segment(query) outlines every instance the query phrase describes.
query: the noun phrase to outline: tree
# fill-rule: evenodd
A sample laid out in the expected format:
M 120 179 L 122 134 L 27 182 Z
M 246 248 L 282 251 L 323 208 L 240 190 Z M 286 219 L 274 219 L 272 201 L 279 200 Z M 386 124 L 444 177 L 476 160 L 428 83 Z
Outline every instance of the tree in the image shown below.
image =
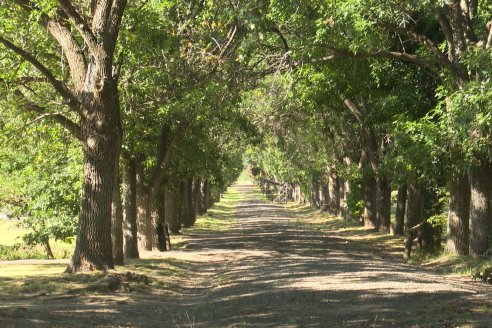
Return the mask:
M 50 116 L 52 112 L 38 103 L 36 97 L 27 86 L 31 84 L 41 83 L 43 87 L 49 86 L 52 103 L 60 101 L 69 109 L 69 114 L 56 113 L 56 120 L 82 141 L 84 172 L 76 248 L 67 271 L 73 272 L 114 268 L 111 243 L 111 205 L 114 179 L 120 150 L 121 136 L 120 110 L 117 85 L 118 81 L 118 65 L 115 65 L 115 52 L 119 29 L 126 4 L 126 0 L 104 1 L 91 1 L 88 6 L 71 1 L 47 2 L 35 2 L 27 0 L 16 0 L 16 7 L 2 3 L 1 8 L 2 24 L 0 28 L 0 43 L 15 55 L 8 64 L 25 67 L 25 63 L 30 63 L 30 67 L 19 71 L 18 76 L 7 77 L 6 82 L 13 85 L 12 91 L 14 95 L 26 109 Z M 23 39 L 27 41 L 21 45 L 16 45 L 12 39 L 8 39 L 4 35 L 17 36 L 17 40 Z M 46 58 L 53 49 L 56 61 Z M 80 124 L 74 123 L 73 116 L 79 118 Z M 42 31 L 49 31 L 49 39 Z M 61 55 L 58 55 L 57 47 L 61 47 Z M 18 24 L 12 24 L 12 19 L 16 20 Z M 68 63 L 68 73 L 64 68 Z

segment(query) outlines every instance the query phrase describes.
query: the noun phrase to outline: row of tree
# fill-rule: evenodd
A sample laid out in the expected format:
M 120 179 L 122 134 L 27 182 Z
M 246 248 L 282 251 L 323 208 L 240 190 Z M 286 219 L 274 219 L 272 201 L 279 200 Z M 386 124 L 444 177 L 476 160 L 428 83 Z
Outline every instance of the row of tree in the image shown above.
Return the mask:
M 165 220 L 175 232 L 179 230 L 178 215 L 183 224 L 190 224 L 202 190 L 224 188 L 237 173 L 245 143 L 249 143 L 248 157 L 268 179 L 292 183 L 294 194 L 346 217 L 362 217 L 364 224 L 382 231 L 390 231 L 391 191 L 398 189 L 399 201 L 395 231 L 402 233 L 404 211 L 407 215 L 407 231 L 449 206 L 447 250 L 458 254 L 485 255 L 492 232 L 490 204 L 491 142 L 492 10 L 489 1 L 467 0 L 442 1 L 334 0 L 284 1 L 200 0 L 104 1 L 44 0 L 0 1 L 0 18 L 1 70 L 3 126 L 13 131 L 35 127 L 26 137 L 41 138 L 60 150 L 56 166 L 49 163 L 40 167 L 78 167 L 84 174 L 71 185 L 82 184 L 80 195 L 61 198 L 57 187 L 51 200 L 80 200 L 80 207 L 69 206 L 68 217 L 78 213 L 76 248 L 68 271 L 113 268 L 115 259 L 120 263 L 125 243 L 128 257 L 158 246 L 157 231 L 161 231 Z M 12 138 L 5 137 L 7 172 L 26 167 L 38 152 L 32 140 L 25 155 Z M 68 131 L 74 140 L 55 128 L 54 123 Z M 73 155 L 63 156 L 64 149 L 73 150 Z
M 269 8 L 265 16 L 276 23 L 276 31 L 264 42 L 272 45 L 280 38 L 285 48 L 278 54 L 278 73 L 249 94 L 250 104 L 245 110 L 255 121 L 266 136 L 263 144 L 250 149 L 250 160 L 260 177 L 289 184 L 288 196 L 299 201 L 308 200 L 314 207 L 322 206 L 332 214 L 361 220 L 366 227 L 389 232 L 391 227 L 391 192 L 398 190 L 394 233 L 402 235 L 406 224 L 406 257 L 410 256 L 412 240 L 422 234 L 429 249 L 434 250 L 440 248 L 440 224 L 447 226 L 445 247 L 448 252 L 476 257 L 487 254 L 492 236 L 492 214 L 490 206 L 492 186 L 491 126 L 492 120 L 491 66 L 492 52 L 492 7 L 489 1 L 381 1 L 353 0 L 348 1 L 309 1 L 302 4 L 290 3 L 281 7 Z M 441 214 L 448 208 L 447 218 Z
M 236 109 L 239 87 L 248 81 L 246 74 L 239 74 L 239 63 L 234 55 L 239 43 L 239 25 L 229 13 L 235 8 L 201 1 L 141 1 L 127 5 L 126 1 L 19 1 L 0 2 L 0 42 L 3 46 L 1 61 L 2 125 L 2 202 L 20 214 L 26 215 L 33 232 L 30 242 L 44 244 L 49 255 L 49 238 L 69 238 L 77 231 L 75 251 L 67 271 L 105 270 L 123 262 L 123 257 L 136 258 L 141 250 L 166 249 L 165 226 L 176 234 L 184 226 L 193 225 L 197 213 L 203 214 L 237 176 L 242 166 L 241 135 L 249 133 L 247 123 Z

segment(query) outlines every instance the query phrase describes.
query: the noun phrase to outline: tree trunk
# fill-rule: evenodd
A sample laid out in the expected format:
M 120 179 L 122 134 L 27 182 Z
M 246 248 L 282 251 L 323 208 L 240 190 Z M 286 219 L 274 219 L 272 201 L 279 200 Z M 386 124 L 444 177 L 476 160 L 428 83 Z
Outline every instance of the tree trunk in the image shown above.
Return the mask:
M 144 169 L 142 163 L 137 163 L 136 170 L 136 179 L 137 201 L 137 221 L 139 248 L 148 251 L 152 251 L 155 241 L 155 226 L 152 221 L 152 203 L 144 183 Z
M 200 183 L 199 179 L 193 179 L 192 177 L 191 181 L 190 202 L 189 204 L 190 208 L 190 222 L 192 226 L 196 223 L 197 215 L 196 207 L 197 205 L 197 199 L 199 184 Z
M 364 150 L 361 156 L 362 182 L 363 193 L 364 205 L 363 217 L 364 227 L 375 229 L 377 222 L 377 186 L 375 177 L 371 168 L 369 165 L 368 155 Z
M 128 259 L 139 259 L 138 243 L 137 220 L 136 189 L 136 165 L 134 159 L 129 159 L 125 167 L 124 178 L 124 228 L 125 250 L 125 257 Z
M 181 225 L 179 221 L 179 216 L 178 211 L 179 207 L 178 200 L 178 191 L 175 185 L 170 185 L 166 191 L 165 196 L 165 219 L 169 226 L 169 230 L 174 234 L 178 234 L 181 228 Z
M 395 220 L 394 235 L 403 236 L 404 234 L 404 222 L 406 206 L 407 194 L 408 187 L 407 184 L 401 184 L 398 189 L 397 201 L 396 210 Z
M 490 202 L 492 183 L 492 167 L 486 164 L 473 164 L 468 171 L 468 175 L 471 189 L 470 216 L 470 229 L 471 233 L 470 238 L 470 255 L 475 258 L 485 255 L 487 253 L 492 233 L 492 214 L 490 206 Z
M 322 196 L 322 209 L 323 211 L 327 211 L 329 207 L 329 191 L 328 184 L 326 181 L 324 182 L 323 183 L 321 192 Z
M 332 171 L 329 175 L 329 181 L 330 209 L 329 213 L 334 216 L 339 216 L 341 211 L 340 210 L 340 185 L 338 176 L 336 172 Z
M 121 131 L 119 99 L 116 83 L 111 76 L 111 72 L 105 72 L 112 67 L 98 67 L 98 63 L 91 63 L 88 68 L 94 70 L 94 76 L 88 77 L 86 94 L 81 98 L 87 111 L 82 117 L 81 124 L 84 164 L 84 171 L 78 230 L 75 249 L 70 264 L 67 268 L 67 272 L 73 272 L 114 269 L 114 265 L 111 238 L 111 206 L 113 198 L 113 186 L 116 164 L 118 160 L 121 146 Z M 100 77 L 104 77 L 102 86 L 100 82 Z
M 201 179 L 196 179 L 194 185 L 195 203 L 196 215 L 202 215 L 205 213 L 202 204 L 203 206 L 202 193 L 202 188 L 201 190 L 202 183 Z
M 205 181 L 204 190 L 205 195 L 204 199 L 207 210 L 211 208 L 213 205 L 213 199 L 211 195 L 211 186 L 209 180 L 207 180 Z
M 405 237 L 405 251 L 404 258 L 409 259 L 411 255 L 412 245 L 414 239 L 416 235 L 416 231 L 410 231 L 411 228 L 418 224 L 421 220 L 421 194 L 419 188 L 419 184 L 418 180 L 415 176 L 409 185 L 408 190 L 408 196 L 407 215 Z
M 378 231 L 386 232 L 390 232 L 391 216 L 391 184 L 388 179 L 383 177 L 376 178 L 378 192 L 377 199 L 377 221 Z
M 209 184 L 208 180 L 203 180 L 201 186 L 200 190 L 201 196 L 200 194 L 201 203 L 202 215 L 207 213 L 209 201 L 209 188 L 208 184 Z
M 182 222 L 184 227 L 190 227 L 194 224 L 193 213 L 195 212 L 194 208 L 193 195 L 193 179 L 189 178 L 184 187 L 183 195 L 182 218 Z
M 469 255 L 469 241 L 470 197 L 470 186 L 467 174 L 456 170 L 452 173 L 450 188 L 450 197 L 448 217 L 447 228 L 447 237 L 445 249 L 448 252 L 452 254 L 465 255 Z
M 317 179 L 312 179 L 311 184 L 311 206 L 319 209 L 320 207 L 320 200 L 319 187 L 319 183 Z
M 156 229 L 157 239 L 157 245 L 158 249 L 162 252 L 171 250 L 169 231 L 167 222 L 165 220 L 166 215 L 165 214 L 165 191 L 161 196 L 158 209 L 158 217 Z
M 113 256 L 114 263 L 117 265 L 124 265 L 123 232 L 123 213 L 121 196 L 120 183 L 119 167 L 119 163 L 118 163 L 114 180 L 113 192 L 112 211 L 112 234 Z
M 346 195 L 347 197 L 345 179 L 339 178 L 339 182 L 340 186 L 339 191 L 340 195 L 339 202 L 339 216 L 344 219 L 348 218 L 347 217 L 347 206 L 346 199 L 347 201 Z
M 47 258 L 47 259 L 51 260 L 54 259 L 54 255 L 52 251 L 51 247 L 49 243 L 49 238 L 46 238 L 43 242 L 43 246 L 44 246 Z

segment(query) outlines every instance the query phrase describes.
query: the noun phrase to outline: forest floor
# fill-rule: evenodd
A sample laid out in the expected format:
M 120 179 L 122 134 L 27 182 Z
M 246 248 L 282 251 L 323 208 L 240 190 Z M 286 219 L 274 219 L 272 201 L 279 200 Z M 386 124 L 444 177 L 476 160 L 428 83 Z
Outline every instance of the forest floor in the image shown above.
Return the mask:
M 490 327 L 492 323 L 492 287 L 471 281 L 469 277 L 455 277 L 440 275 L 434 270 L 406 264 L 391 251 L 380 252 L 380 248 L 395 249 L 390 240 L 373 241 L 382 237 L 365 233 L 348 232 L 342 220 L 335 219 L 322 223 L 320 218 L 308 219 L 297 209 L 264 202 L 256 187 L 249 184 L 231 187 L 225 203 L 215 213 L 216 217 L 185 231 L 173 251 L 162 253 L 145 253 L 142 260 L 129 261 L 125 267 L 118 267 L 114 275 L 128 271 L 148 276 L 149 284 L 131 282 L 132 291 L 113 293 L 96 286 L 102 274 L 60 274 L 67 262 L 0 262 L 0 327 L 219 327 Z

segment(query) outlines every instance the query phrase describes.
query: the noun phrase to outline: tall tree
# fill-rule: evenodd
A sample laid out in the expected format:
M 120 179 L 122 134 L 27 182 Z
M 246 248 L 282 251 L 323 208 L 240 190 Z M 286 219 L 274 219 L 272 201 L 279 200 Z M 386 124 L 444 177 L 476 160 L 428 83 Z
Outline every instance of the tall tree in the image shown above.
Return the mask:
M 2 19 L 0 31 L 0 43 L 16 55 L 11 65 L 29 63 L 35 70 L 25 70 L 29 75 L 11 77 L 9 82 L 15 83 L 21 80 L 47 84 L 56 92 L 52 101 L 61 101 L 71 112 L 67 115 L 56 113 L 57 121 L 81 140 L 83 152 L 84 172 L 76 248 L 67 271 L 72 272 L 109 269 L 114 267 L 111 242 L 111 206 L 116 164 L 119 157 L 121 138 L 120 105 L 117 86 L 118 82 L 118 70 L 114 57 L 121 21 L 127 0 L 101 1 L 93 1 L 85 3 L 62 0 L 56 3 L 25 0 L 15 0 L 16 7 L 4 3 L 0 6 Z M 49 109 L 36 102 L 36 98 L 28 87 L 16 87 L 13 92 L 25 108 L 47 115 L 53 114 Z M 55 44 L 61 49 L 61 55 L 55 55 L 56 62 L 47 58 L 46 53 L 56 49 Z M 52 38 L 47 39 L 41 31 L 47 31 Z M 12 23 L 13 18 L 20 23 L 15 27 Z M 69 117 L 77 116 L 79 124 Z M 68 64 L 68 75 L 64 71 L 64 66 Z M 16 45 L 16 40 L 27 41 Z M 17 36 L 15 41 L 11 36 Z

